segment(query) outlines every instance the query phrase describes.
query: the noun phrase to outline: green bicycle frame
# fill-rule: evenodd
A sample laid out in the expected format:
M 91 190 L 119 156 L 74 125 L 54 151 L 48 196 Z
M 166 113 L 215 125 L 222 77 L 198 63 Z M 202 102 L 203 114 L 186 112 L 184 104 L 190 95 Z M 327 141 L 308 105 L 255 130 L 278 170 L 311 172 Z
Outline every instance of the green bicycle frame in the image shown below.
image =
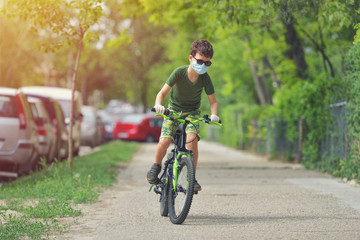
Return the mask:
M 192 158 L 191 154 L 184 152 L 178 152 L 177 156 L 175 158 L 173 165 L 173 180 L 172 178 L 173 184 L 173 188 L 175 191 L 178 178 L 178 171 L 179 161 L 183 155 L 184 155 L 192 159 Z M 185 123 L 187 121 L 184 119 L 180 119 L 180 116 L 175 113 L 173 113 L 173 115 L 176 119 L 177 121 L 181 123 Z M 196 120 L 192 121 L 188 121 L 190 122 L 188 123 L 195 124 L 204 120 L 204 118 L 202 117 Z M 157 114 L 154 116 L 161 116 L 169 120 L 170 118 L 170 117 L 163 114 Z M 217 122 L 210 122 L 212 121 L 208 122 L 208 123 L 217 125 L 222 126 L 222 124 Z
M 192 156 L 190 154 L 182 152 L 179 152 L 175 159 L 173 166 L 173 188 L 175 191 L 176 187 L 176 186 L 178 178 L 178 174 L 179 158 L 180 160 L 183 155 L 184 155 L 190 158 L 191 160 L 192 158 Z

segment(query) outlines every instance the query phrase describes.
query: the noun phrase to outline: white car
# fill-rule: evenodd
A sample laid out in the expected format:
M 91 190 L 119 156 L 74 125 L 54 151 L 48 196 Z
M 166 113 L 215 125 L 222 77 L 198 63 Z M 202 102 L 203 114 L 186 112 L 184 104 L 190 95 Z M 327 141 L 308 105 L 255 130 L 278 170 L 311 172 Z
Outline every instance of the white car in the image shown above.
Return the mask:
M 71 101 L 72 92 L 71 89 L 55 87 L 35 86 L 28 87 L 21 87 L 25 94 L 34 94 L 44 96 L 51 97 L 58 101 L 61 106 L 67 123 L 68 125 L 70 121 Z M 72 135 L 73 143 L 73 152 L 74 156 L 78 156 L 79 152 L 81 140 L 81 126 L 82 116 L 81 112 L 82 102 L 82 97 L 80 91 L 75 91 L 74 119 Z M 69 131 L 69 124 L 68 128 Z

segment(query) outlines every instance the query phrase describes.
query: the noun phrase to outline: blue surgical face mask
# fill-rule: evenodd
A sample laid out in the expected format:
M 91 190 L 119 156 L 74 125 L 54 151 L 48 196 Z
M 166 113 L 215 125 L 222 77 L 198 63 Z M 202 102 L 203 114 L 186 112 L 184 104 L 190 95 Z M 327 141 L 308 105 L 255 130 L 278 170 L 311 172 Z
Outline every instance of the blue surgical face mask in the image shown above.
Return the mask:
M 204 65 L 206 64 L 205 63 L 201 64 L 202 65 L 196 63 L 196 60 L 192 65 L 192 67 L 196 73 L 200 75 L 206 73 L 208 71 L 208 67 Z

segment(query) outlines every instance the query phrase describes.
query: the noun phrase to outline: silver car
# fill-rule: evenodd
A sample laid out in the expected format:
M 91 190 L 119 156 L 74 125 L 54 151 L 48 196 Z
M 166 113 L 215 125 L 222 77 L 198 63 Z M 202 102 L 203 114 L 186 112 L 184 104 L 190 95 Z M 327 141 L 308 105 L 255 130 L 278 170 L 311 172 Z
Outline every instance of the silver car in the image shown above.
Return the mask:
M 94 107 L 90 106 L 82 106 L 81 110 L 83 117 L 82 125 L 81 138 L 81 144 L 85 146 L 95 147 L 96 146 L 101 144 L 103 136 L 104 128 L 100 117 L 97 113 L 96 109 Z
M 111 115 L 105 110 L 98 110 L 97 112 L 100 117 L 105 129 L 105 135 L 103 141 L 104 142 L 112 140 L 112 136 L 114 124 L 115 121 Z
M 16 177 L 18 174 L 27 173 L 34 169 L 39 159 L 38 150 L 39 143 L 36 124 L 33 119 L 29 104 L 25 95 L 20 90 L 9 88 L 0 88 L 0 175 L 12 177 Z

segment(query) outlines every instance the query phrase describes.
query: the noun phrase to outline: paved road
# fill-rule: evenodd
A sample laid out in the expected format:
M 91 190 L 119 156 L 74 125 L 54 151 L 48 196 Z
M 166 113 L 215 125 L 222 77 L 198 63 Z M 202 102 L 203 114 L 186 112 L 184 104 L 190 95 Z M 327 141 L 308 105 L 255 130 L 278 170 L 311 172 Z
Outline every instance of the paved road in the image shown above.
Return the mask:
M 305 170 L 299 165 L 287 164 L 270 161 L 260 157 L 227 148 L 217 144 L 200 141 L 200 159 L 198 167 L 197 178 L 203 189 L 194 199 L 188 217 L 182 225 L 173 225 L 168 218 L 160 216 L 158 197 L 152 192 L 148 192 L 149 186 L 145 180 L 145 175 L 153 160 L 155 144 L 143 144 L 129 166 L 120 170 L 118 183 L 103 193 L 97 203 L 83 206 L 83 216 L 79 217 L 67 233 L 56 237 L 56 239 L 138 239 L 277 239 L 360 239 L 360 189 L 342 183 L 328 175 Z

